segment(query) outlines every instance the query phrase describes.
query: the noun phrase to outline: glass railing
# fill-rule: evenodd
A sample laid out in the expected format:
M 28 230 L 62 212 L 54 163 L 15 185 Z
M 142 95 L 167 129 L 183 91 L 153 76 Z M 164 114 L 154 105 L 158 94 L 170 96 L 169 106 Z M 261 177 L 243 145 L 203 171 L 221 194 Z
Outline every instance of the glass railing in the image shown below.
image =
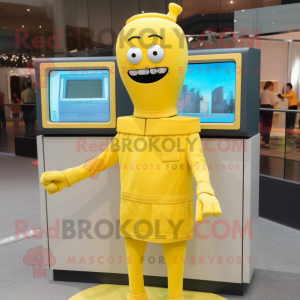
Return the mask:
M 37 130 L 36 113 L 36 104 L 5 104 L 0 106 L 0 152 L 7 153 L 16 154 L 16 139 L 21 138 L 35 138 L 38 134 Z
M 260 108 L 260 130 L 261 138 L 260 161 L 260 174 L 300 183 L 300 118 L 299 120 L 300 110 L 290 110 L 266 108 Z
M 273 3 L 277 5 L 273 6 L 266 5 L 266 7 L 262 7 L 247 9 L 243 9 L 234 11 L 234 31 L 239 33 L 238 36 L 247 36 L 251 34 L 257 35 L 261 35 L 281 32 L 294 31 L 299 30 L 299 23 L 300 3 L 293 3 L 285 5 L 278 5 L 280 3 Z

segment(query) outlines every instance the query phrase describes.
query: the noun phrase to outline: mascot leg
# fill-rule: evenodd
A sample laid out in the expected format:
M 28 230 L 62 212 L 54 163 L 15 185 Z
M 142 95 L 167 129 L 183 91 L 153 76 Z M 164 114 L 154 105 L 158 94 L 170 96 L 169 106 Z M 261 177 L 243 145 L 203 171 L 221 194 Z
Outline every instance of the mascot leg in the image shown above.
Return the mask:
M 186 252 L 187 241 L 179 241 L 181 242 L 167 243 L 163 243 L 163 249 L 167 266 L 168 276 L 168 296 L 170 300 L 177 299 L 183 300 L 183 282 L 184 264 L 185 260 Z
M 147 300 L 147 296 L 144 288 L 143 267 L 143 257 L 145 253 L 147 245 L 147 242 L 133 239 L 129 238 L 125 238 L 126 253 L 128 261 L 127 266 L 128 266 L 129 286 L 129 293 L 127 296 L 127 300 Z

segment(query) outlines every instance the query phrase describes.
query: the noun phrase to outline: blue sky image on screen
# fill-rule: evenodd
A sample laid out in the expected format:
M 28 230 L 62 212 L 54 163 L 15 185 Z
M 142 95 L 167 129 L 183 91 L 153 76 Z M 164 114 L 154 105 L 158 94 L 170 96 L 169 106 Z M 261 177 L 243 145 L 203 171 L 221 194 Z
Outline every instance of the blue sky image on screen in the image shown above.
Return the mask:
M 200 118 L 201 123 L 232 123 L 235 119 L 235 101 L 236 79 L 236 64 L 233 62 L 218 62 L 214 63 L 189 64 L 186 74 L 183 86 L 177 105 L 178 111 L 178 115 L 197 117 Z

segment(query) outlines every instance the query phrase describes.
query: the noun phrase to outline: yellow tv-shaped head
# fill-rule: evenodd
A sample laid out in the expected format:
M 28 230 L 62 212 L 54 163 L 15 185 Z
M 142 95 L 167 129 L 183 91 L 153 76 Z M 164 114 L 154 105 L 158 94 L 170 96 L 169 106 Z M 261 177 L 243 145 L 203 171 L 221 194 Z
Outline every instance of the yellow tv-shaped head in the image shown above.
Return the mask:
M 127 21 L 125 26 L 121 31 L 117 39 L 116 48 L 117 61 L 120 74 L 123 82 L 129 94 L 134 105 L 134 116 L 142 118 L 160 118 L 173 116 L 177 114 L 176 104 L 182 87 L 186 72 L 188 60 L 188 53 L 186 40 L 183 31 L 176 23 L 177 16 L 181 13 L 182 8 L 176 4 L 170 3 L 168 14 L 149 13 L 141 14 L 134 16 Z

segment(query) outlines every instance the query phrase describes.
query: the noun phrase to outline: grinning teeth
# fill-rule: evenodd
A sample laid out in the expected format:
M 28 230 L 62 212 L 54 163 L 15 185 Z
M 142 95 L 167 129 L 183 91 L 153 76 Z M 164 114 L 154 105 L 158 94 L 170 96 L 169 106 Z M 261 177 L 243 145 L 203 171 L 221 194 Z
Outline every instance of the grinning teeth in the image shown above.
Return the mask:
M 168 68 L 159 68 L 157 69 L 159 74 L 161 74 L 166 73 L 167 69 Z
M 142 75 L 146 75 L 150 74 L 154 75 L 158 73 L 158 74 L 162 74 L 166 73 L 168 69 L 166 68 L 153 68 L 149 69 L 145 69 L 135 70 L 130 70 L 129 73 L 131 76 Z
M 129 71 L 129 73 L 131 76 L 135 76 L 139 73 L 135 70 L 133 71 Z
M 152 74 L 156 74 L 158 72 L 157 69 L 150 69 L 150 73 Z
M 141 69 L 143 70 L 138 70 L 138 75 L 148 75 L 149 73 L 149 69 Z

